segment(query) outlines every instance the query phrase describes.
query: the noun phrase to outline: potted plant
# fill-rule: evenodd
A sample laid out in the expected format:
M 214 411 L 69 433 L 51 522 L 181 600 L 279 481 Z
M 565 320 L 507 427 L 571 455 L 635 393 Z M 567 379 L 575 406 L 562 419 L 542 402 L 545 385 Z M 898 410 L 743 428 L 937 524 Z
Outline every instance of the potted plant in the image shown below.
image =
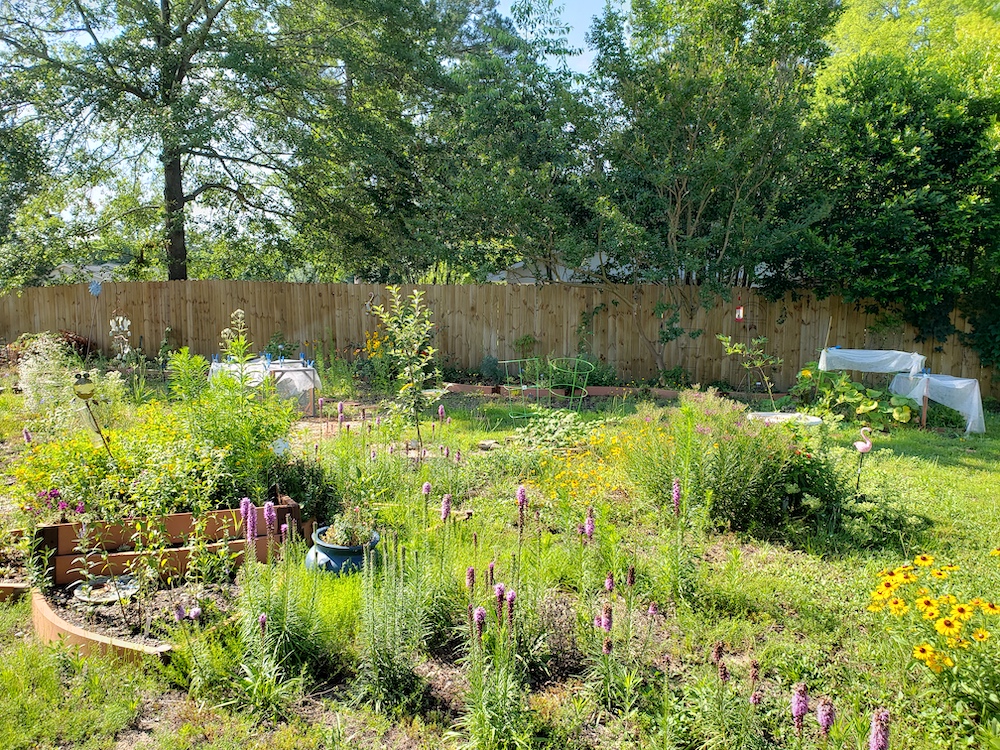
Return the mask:
M 321 526 L 312 532 L 313 545 L 307 554 L 305 561 L 306 567 L 311 569 L 316 568 L 336 573 L 342 573 L 361 569 L 364 564 L 365 553 L 375 549 L 381 537 L 373 528 L 373 518 L 360 507 L 355 507 L 349 511 L 335 515 L 327 526 Z

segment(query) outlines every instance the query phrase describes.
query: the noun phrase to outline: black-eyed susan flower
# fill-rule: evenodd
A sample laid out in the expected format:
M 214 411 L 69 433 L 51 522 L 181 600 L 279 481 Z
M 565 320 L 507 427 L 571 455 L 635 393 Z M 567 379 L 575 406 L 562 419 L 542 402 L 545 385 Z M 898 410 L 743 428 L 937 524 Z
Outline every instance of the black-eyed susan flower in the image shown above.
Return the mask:
M 940 616 L 940 612 L 936 607 L 932 607 L 924 610 L 923 615 L 924 619 L 932 620 L 936 620 Z
M 949 576 L 949 572 L 939 569 L 935 569 L 929 572 L 931 576 L 940 579 L 945 579 Z
M 888 606 L 890 611 L 893 615 L 898 617 L 904 614 L 908 611 L 909 607 L 905 600 L 897 597 L 894 597 L 888 601 Z
M 914 564 L 921 567 L 928 567 L 932 565 L 934 561 L 934 557 L 926 554 L 922 554 L 917 556 L 914 560 Z
M 960 566 L 952 564 L 948 564 L 941 566 L 941 570 L 949 572 L 954 572 L 960 570 Z
M 913 648 L 913 657 L 918 660 L 925 661 L 935 656 L 935 649 L 929 644 L 919 644 Z
M 923 596 L 915 600 L 914 605 L 922 612 L 935 608 L 937 604 L 935 599 L 925 596 Z
M 986 602 L 980 606 L 985 613 L 991 615 L 995 615 L 1000 614 L 1000 606 L 993 602 Z
M 884 608 L 884 603 L 880 600 L 876 600 L 865 609 L 871 612 L 881 612 Z
M 1000 546 L 999 546 L 992 549 L 989 554 L 994 557 L 1000 557 Z
M 958 603 L 953 606 L 951 612 L 951 616 L 957 619 L 964 621 L 968 620 L 973 616 L 974 612 L 973 608 L 967 604 Z
M 962 626 L 962 622 L 952 617 L 942 617 L 935 622 L 935 628 L 937 632 L 946 637 L 957 637 L 961 632 Z
M 990 638 L 991 634 L 983 628 L 979 628 L 971 634 L 972 639 L 978 642 L 984 642 Z

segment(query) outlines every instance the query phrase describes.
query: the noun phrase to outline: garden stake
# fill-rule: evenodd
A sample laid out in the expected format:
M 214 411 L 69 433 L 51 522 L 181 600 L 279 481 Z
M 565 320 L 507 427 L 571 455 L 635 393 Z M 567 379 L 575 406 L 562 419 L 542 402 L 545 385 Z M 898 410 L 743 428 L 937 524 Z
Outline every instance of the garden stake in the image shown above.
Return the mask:
M 870 452 L 872 446 L 872 442 L 870 438 L 871 427 L 862 427 L 860 433 L 863 439 L 859 441 L 854 442 L 854 446 L 859 453 L 859 465 L 856 486 L 856 493 L 859 493 L 860 482 L 860 478 L 863 464 L 863 460 L 866 453 Z

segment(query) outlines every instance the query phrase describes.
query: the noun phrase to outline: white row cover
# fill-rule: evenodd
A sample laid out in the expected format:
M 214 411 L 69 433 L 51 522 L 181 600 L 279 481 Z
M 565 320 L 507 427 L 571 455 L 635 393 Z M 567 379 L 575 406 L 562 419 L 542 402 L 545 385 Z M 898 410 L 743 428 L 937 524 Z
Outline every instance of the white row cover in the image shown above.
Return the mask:
M 243 370 L 251 386 L 256 386 L 262 383 L 266 376 L 274 377 L 277 393 L 285 398 L 297 398 L 303 394 L 320 389 L 321 383 L 315 368 L 308 366 L 301 360 L 273 361 L 269 363 L 264 358 L 256 358 L 243 365 Z M 221 372 L 226 372 L 236 377 L 240 372 L 240 365 L 233 363 L 212 362 L 209 374 L 210 379 Z
M 890 386 L 890 392 L 909 397 L 921 403 L 925 395 L 931 400 L 953 408 L 964 416 L 967 422 L 966 433 L 985 433 L 985 426 L 979 380 L 937 374 L 912 376 L 900 374 L 895 376 Z
M 862 372 L 884 373 L 907 372 L 911 375 L 917 375 L 923 370 L 926 357 L 917 353 L 892 350 L 875 350 L 828 348 L 821 352 L 819 363 L 819 370 L 854 370 Z

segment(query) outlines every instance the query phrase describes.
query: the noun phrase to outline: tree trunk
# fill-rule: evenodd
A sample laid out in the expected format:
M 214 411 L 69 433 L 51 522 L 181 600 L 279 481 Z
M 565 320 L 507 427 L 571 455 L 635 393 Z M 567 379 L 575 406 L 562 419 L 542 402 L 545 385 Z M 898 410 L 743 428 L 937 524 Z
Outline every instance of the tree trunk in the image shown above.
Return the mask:
M 184 218 L 184 200 L 181 159 L 179 154 L 165 152 L 163 157 L 164 175 L 164 208 L 165 212 L 164 229 L 167 252 L 168 280 L 187 280 L 187 257 Z

